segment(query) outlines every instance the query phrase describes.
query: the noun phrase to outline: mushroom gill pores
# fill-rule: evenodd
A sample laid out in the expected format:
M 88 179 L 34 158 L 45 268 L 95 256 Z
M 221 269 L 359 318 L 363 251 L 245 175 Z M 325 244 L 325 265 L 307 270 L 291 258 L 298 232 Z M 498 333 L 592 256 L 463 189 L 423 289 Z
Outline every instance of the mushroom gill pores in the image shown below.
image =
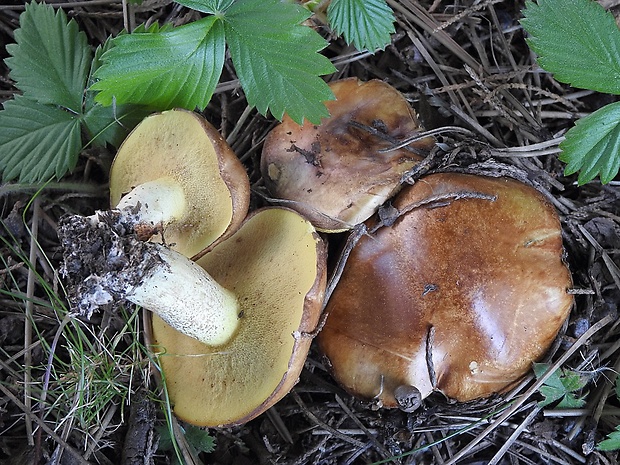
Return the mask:
M 202 117 L 194 112 L 178 109 L 153 114 L 144 119 L 123 142 L 114 159 L 110 174 L 110 201 L 112 206 L 121 209 L 132 206 L 140 217 L 136 226 L 137 232 L 146 231 L 146 238 L 153 236 L 152 240 L 165 241 L 170 247 L 186 256 L 192 256 L 217 241 L 222 240 L 240 225 L 248 212 L 250 193 L 249 181 L 244 167 L 218 131 Z
M 530 370 L 532 364 L 546 353 L 570 312 L 573 301 L 567 290 L 571 285 L 571 275 L 564 262 L 560 222 L 553 206 L 535 189 L 512 179 L 453 174 L 435 174 L 423 178 L 414 185 L 403 189 L 393 203 L 400 215 L 392 225 L 380 227 L 372 234 L 361 238 L 352 251 L 339 282 L 327 306 L 328 318 L 317 339 L 336 380 L 352 394 L 367 400 L 375 399 L 386 407 L 403 407 L 399 396 L 405 387 L 414 387 L 422 400 L 436 390 L 458 401 L 468 401 L 506 390 Z M 368 222 L 369 229 L 378 223 Z
M 383 151 L 403 139 L 423 131 L 416 114 L 402 94 L 388 84 L 378 80 L 363 82 L 354 77 L 329 83 L 337 100 L 325 102 L 331 115 L 318 125 L 299 125 L 286 116 L 281 123 L 270 132 L 263 146 L 261 168 L 266 187 L 273 197 L 284 200 L 287 205 L 303 214 L 320 230 L 328 232 L 344 231 L 366 220 L 388 199 L 400 189 L 402 176 L 422 159 L 434 145 L 434 138 L 427 137 L 412 143 L 407 148 Z
M 239 305 L 239 321 L 236 333 L 225 343 L 217 346 L 206 345 L 175 330 L 154 314 L 152 322 L 153 342 L 165 375 L 167 390 L 176 415 L 185 421 L 202 426 L 224 426 L 244 423 L 259 415 L 289 392 L 298 379 L 312 341 L 309 333 L 315 330 L 320 316 L 326 283 L 326 248 L 308 221 L 292 210 L 280 208 L 267 208 L 252 214 L 239 230 L 197 261 L 216 281 L 234 294 Z

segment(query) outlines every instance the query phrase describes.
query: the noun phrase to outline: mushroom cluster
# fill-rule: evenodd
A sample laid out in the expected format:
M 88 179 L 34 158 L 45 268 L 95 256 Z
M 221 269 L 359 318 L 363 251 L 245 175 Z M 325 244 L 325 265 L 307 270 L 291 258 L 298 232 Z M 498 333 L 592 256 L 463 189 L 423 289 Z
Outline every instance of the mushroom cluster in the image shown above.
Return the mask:
M 88 217 L 68 216 L 61 220 L 58 231 L 64 255 L 63 271 L 74 310 L 89 317 L 96 308 L 116 307 L 128 301 L 152 311 L 152 349 L 160 361 L 168 393 L 177 416 L 201 427 L 239 424 L 254 418 L 286 394 L 297 380 L 311 343 L 310 333 L 317 326 L 326 282 L 326 247 L 310 222 L 291 209 L 271 207 L 257 211 L 248 217 L 249 181 L 243 166 L 216 130 L 199 115 L 179 109 L 148 116 L 126 139 L 114 160 L 110 177 L 112 209 Z M 201 256 L 195 263 L 190 256 Z
M 239 425 L 259 415 L 288 393 L 299 377 L 325 305 L 327 320 L 318 335 L 319 348 L 336 380 L 354 396 L 411 412 L 434 391 L 463 402 L 509 389 L 545 354 L 566 319 L 572 305 L 571 276 L 562 259 L 561 227 L 555 208 L 535 189 L 512 179 L 443 173 L 429 175 L 404 188 L 403 177 L 433 149 L 435 140 L 426 136 L 407 100 L 385 82 L 347 79 L 330 84 L 337 100 L 326 103 L 332 115 L 319 125 L 298 125 L 287 118 L 268 135 L 262 153 L 261 172 L 274 205 L 249 213 L 250 188 L 246 170 L 215 128 L 195 112 L 173 110 L 149 116 L 128 136 L 114 159 L 110 176 L 111 209 L 88 217 L 66 216 L 59 225 L 67 288 L 74 310 L 89 317 L 97 308 L 111 308 L 130 302 L 149 310 L 150 346 L 161 366 L 167 391 L 177 417 L 199 426 Z M 344 232 L 358 225 L 366 232 L 352 248 L 335 289 L 325 304 L 327 248 L 319 232 Z M 390 200 L 389 218 L 377 210 Z
M 268 193 L 306 215 L 320 231 L 341 232 L 365 221 L 365 233 L 353 247 L 326 307 L 327 321 L 318 336 L 319 347 L 335 379 L 351 394 L 386 407 L 399 407 L 409 412 L 434 391 L 463 402 L 508 390 L 547 352 L 569 314 L 574 299 L 568 292 L 572 275 L 564 263 L 560 220 L 554 208 L 538 190 L 514 179 L 443 173 L 424 176 L 413 185 L 403 188 L 402 176 L 433 146 L 433 139 L 426 137 L 409 105 L 395 89 L 378 81 L 363 83 L 353 78 L 330 84 L 337 99 L 329 104 L 331 116 L 318 126 L 300 126 L 287 119 L 270 133 L 265 142 L 261 167 Z M 392 150 L 400 139 L 416 140 L 410 150 Z M 376 212 L 389 199 L 389 208 Z

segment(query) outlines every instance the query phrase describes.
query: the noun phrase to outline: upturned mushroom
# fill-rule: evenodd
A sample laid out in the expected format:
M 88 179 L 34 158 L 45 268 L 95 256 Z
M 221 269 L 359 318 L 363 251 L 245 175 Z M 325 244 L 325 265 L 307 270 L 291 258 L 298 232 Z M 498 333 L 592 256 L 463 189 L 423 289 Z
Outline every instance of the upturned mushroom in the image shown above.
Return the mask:
M 368 219 L 383 203 L 400 189 L 402 176 L 424 157 L 434 145 L 434 138 L 424 137 L 405 148 L 389 150 L 395 143 L 422 131 L 415 112 L 404 97 L 393 87 L 379 80 L 363 82 L 354 77 L 329 83 L 336 99 L 325 103 L 331 115 L 319 125 L 299 125 L 286 116 L 281 123 L 269 133 L 262 148 L 261 170 L 269 194 L 308 217 L 317 229 L 329 232 L 344 231 Z
M 64 220 L 60 230 L 65 254 L 65 271 L 70 271 L 76 263 L 91 274 L 74 288 L 74 293 L 92 304 L 106 305 L 113 301 L 128 300 L 149 309 L 152 315 L 151 348 L 161 363 L 168 395 L 179 418 L 199 426 L 220 426 L 244 423 L 260 414 L 288 393 L 297 380 L 302 369 L 320 316 L 326 283 L 326 247 L 310 222 L 292 210 L 273 207 L 253 213 L 232 236 L 218 244 L 195 263 L 182 255 L 159 244 L 137 240 L 134 235 L 123 235 L 122 226 L 106 216 L 94 229 L 86 217 L 71 217 Z M 62 232 L 65 228 L 79 233 L 85 247 L 77 251 Z
M 113 162 L 110 175 L 110 200 L 112 206 L 130 218 L 138 235 L 145 240 L 152 237 L 187 256 L 192 256 L 218 240 L 222 240 L 239 226 L 247 214 L 250 193 L 249 182 L 245 169 L 235 154 L 215 128 L 197 113 L 184 110 L 172 110 L 152 115 L 142 121 L 123 142 Z
M 571 275 L 564 262 L 560 222 L 553 206 L 536 189 L 511 179 L 455 174 L 435 174 L 423 178 L 397 195 L 389 225 L 379 226 L 377 219 L 367 223 L 371 234 L 361 238 L 350 254 L 340 280 L 327 306 L 327 321 L 318 338 L 319 345 L 336 380 L 351 393 L 363 399 L 376 401 L 386 407 L 400 407 L 409 411 L 433 392 L 440 392 L 449 398 L 464 402 L 508 390 L 531 369 L 532 363 L 544 356 L 569 314 L 574 299 L 567 291 L 571 284 Z
M 138 125 L 122 144 L 113 162 L 110 177 L 111 204 L 116 208 L 86 217 L 69 216 L 62 219 L 58 230 L 65 261 L 63 271 L 68 283 L 68 293 L 75 311 L 89 318 L 96 309 L 126 301 L 148 308 L 185 333 L 206 343 L 217 344 L 226 339 L 236 330 L 237 318 L 236 303 L 225 290 L 204 275 L 204 271 L 185 258 L 198 253 L 236 230 L 247 214 L 249 202 L 249 180 L 242 164 L 216 130 L 198 114 L 184 110 L 173 110 L 149 116 Z M 215 316 L 209 319 L 201 318 L 201 307 L 210 307 Z
M 203 256 L 197 263 L 222 286 L 230 291 L 238 305 L 238 326 L 234 334 L 225 342 L 216 346 L 204 344 L 179 332 L 154 314 L 152 320 L 153 350 L 158 353 L 170 399 L 176 415 L 185 421 L 199 426 L 224 426 L 244 423 L 260 414 L 288 393 L 297 380 L 306 358 L 320 314 L 326 282 L 326 252 L 324 244 L 308 221 L 292 210 L 280 208 L 268 208 L 252 214 L 236 233 Z

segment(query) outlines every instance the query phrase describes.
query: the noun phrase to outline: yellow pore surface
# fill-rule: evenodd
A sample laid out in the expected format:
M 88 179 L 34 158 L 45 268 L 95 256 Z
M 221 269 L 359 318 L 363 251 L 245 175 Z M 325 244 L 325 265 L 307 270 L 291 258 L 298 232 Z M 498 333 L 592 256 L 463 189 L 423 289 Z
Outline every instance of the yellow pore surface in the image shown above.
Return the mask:
M 317 280 L 318 238 L 311 225 L 299 215 L 287 209 L 272 208 L 260 211 L 243 224 L 240 230 L 203 257 L 198 263 L 206 269 L 219 284 L 236 294 L 240 305 L 240 318 L 238 331 L 228 343 L 212 348 L 177 332 L 154 316 L 153 327 L 155 350 L 162 352 L 159 358 L 162 365 L 168 391 L 176 416 L 195 425 L 214 426 L 241 423 L 252 417 L 267 403 L 271 405 L 288 391 L 299 375 L 309 346 L 309 338 L 297 332 L 313 330 L 317 324 L 321 298 L 311 297 Z M 294 349 L 299 345 L 304 346 L 303 353 L 293 356 Z M 288 388 L 281 392 L 281 384 L 286 384 Z M 287 373 L 290 364 L 293 369 Z
M 219 137 L 216 133 L 208 134 L 205 120 L 192 112 L 177 109 L 149 116 L 138 125 L 123 143 L 117 154 L 112 166 L 110 178 L 111 205 L 116 206 L 123 195 L 142 183 L 159 179 L 172 180 L 180 185 L 185 192 L 186 206 L 183 213 L 165 228 L 163 240 L 174 249 L 189 257 L 199 252 L 224 233 L 231 221 L 233 213 L 233 203 L 229 189 L 221 176 L 219 159 L 212 137 Z

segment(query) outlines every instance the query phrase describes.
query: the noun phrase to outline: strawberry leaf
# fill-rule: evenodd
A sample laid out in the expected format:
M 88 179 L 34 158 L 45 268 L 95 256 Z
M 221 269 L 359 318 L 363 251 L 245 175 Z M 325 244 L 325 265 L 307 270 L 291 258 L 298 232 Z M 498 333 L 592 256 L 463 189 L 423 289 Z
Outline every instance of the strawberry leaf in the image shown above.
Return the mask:
M 134 103 L 164 109 L 176 107 L 204 109 L 210 100 L 219 79 L 223 67 L 225 47 L 223 25 L 214 15 L 189 24 L 159 32 L 143 32 L 121 35 L 113 39 L 113 47 L 102 56 L 103 65 L 95 72 L 95 78 L 100 79 L 90 89 L 100 91 L 95 100 L 105 105 L 116 103 Z
M 391 35 L 395 31 L 394 26 L 395 18 L 391 9 L 384 0 L 332 0 L 327 9 L 327 14 L 330 25 L 337 33 L 342 35 L 347 43 L 352 44 L 359 50 L 366 50 L 373 51 L 384 48 L 390 43 Z
M 607 12 L 603 7 L 593 0 L 538 0 L 537 4 L 531 1 L 526 2 L 526 6 L 521 24 L 529 34 L 528 44 L 538 55 L 538 62 L 542 68 L 552 73 L 557 80 L 576 87 L 620 95 L 620 32 L 611 13 Z
M 79 153 L 82 147 L 80 121 L 79 117 L 67 111 L 52 105 L 45 105 L 22 96 L 17 96 L 13 99 L 4 102 L 4 108 L 0 113 L 0 168 L 5 182 L 16 178 L 25 183 L 45 181 L 55 177 L 59 179 L 67 172 L 75 168 Z
M 7 50 L 12 56 L 5 60 L 10 69 L 10 77 L 15 80 L 17 88 L 21 90 L 24 96 L 41 103 L 58 105 L 77 113 L 81 112 L 82 97 L 91 60 L 91 54 L 85 34 L 79 31 L 76 22 L 72 20 L 68 22 L 65 13 L 59 9 L 56 13 L 52 7 L 41 3 L 32 2 L 26 5 L 26 10 L 20 17 L 20 28 L 15 31 L 16 43 L 7 45 Z
M 611 451 L 620 449 L 620 426 L 617 426 L 615 430 L 608 435 L 606 439 L 602 441 L 597 445 L 597 449 L 601 451 Z
M 608 105 L 577 121 L 574 127 L 567 132 L 564 140 L 560 145 L 561 151 L 560 160 L 566 163 L 565 173 L 569 175 L 579 171 L 578 184 L 585 184 L 599 175 L 602 183 L 607 183 L 614 179 L 620 168 L 620 156 L 618 156 L 620 149 L 620 101 Z
M 229 7 L 235 0 L 174 0 L 178 3 L 189 8 L 205 13 L 210 14 L 219 15 Z
M 551 375 L 540 388 L 540 392 L 545 399 L 539 402 L 539 406 L 543 407 L 554 404 L 555 408 L 581 408 L 585 403 L 584 397 L 579 397 L 574 393 L 580 390 L 585 386 L 585 382 L 579 374 L 568 370 L 560 369 Z M 548 371 L 549 365 L 541 363 L 534 363 L 534 371 L 537 377 L 540 377 Z
M 98 146 L 104 146 L 108 144 L 118 147 L 132 129 L 153 110 L 144 106 L 128 104 L 105 106 L 95 102 L 95 92 L 91 90 L 85 90 L 83 122 L 92 143 Z M 107 40 L 104 45 L 96 49 L 88 81 L 89 87 L 96 82 L 93 75 L 102 64 L 101 57 L 111 46 L 111 40 Z M 155 25 L 150 28 L 150 32 L 159 30 L 159 26 Z M 141 25 L 137 30 L 144 31 Z
M 298 5 L 281 2 L 277 0 L 247 0 L 234 2 L 224 15 L 227 41 L 230 49 L 232 60 L 249 104 L 257 108 L 263 115 L 269 110 L 276 119 L 282 119 L 285 112 L 296 122 L 301 123 L 304 117 L 313 123 L 319 123 L 322 117 L 329 115 L 323 102 L 334 97 L 327 84 L 318 76 L 334 72 L 335 68 L 328 59 L 318 53 L 328 44 L 314 30 L 300 24 L 308 17 L 309 12 Z

